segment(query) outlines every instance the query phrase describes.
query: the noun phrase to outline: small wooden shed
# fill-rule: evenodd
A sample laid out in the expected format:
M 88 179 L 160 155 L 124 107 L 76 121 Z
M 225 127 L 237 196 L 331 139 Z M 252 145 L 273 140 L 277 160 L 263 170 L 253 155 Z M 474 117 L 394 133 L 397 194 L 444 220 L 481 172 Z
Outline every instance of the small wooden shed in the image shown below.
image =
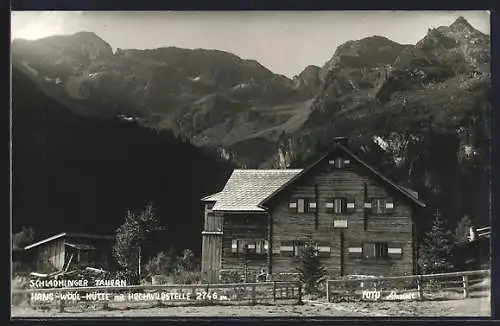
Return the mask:
M 108 235 L 103 235 L 72 233 L 63 232 L 37 242 L 27 246 L 24 249 L 31 258 L 31 270 L 40 273 L 50 273 L 60 271 L 68 271 L 89 266 L 108 270 L 113 267 L 112 258 L 112 245 L 115 237 Z

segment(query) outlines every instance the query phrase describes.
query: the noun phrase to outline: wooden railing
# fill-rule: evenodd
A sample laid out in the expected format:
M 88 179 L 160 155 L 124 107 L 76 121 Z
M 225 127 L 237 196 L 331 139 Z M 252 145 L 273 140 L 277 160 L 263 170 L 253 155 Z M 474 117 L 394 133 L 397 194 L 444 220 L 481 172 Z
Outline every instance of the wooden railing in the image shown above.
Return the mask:
M 103 309 L 122 308 L 147 305 L 151 306 L 174 305 L 184 304 L 189 305 L 206 305 L 210 304 L 235 305 L 286 303 L 302 303 L 302 287 L 300 281 L 292 282 L 271 282 L 249 283 L 219 284 L 205 284 L 183 285 L 176 284 L 162 285 L 138 285 L 109 287 L 109 286 L 90 287 L 44 288 L 17 289 L 12 291 L 12 296 L 18 296 L 17 301 L 19 301 L 19 296 L 24 296 L 24 300 L 28 302 L 33 308 L 58 306 L 60 311 L 64 312 L 66 308 L 81 306 L 86 304 L 101 305 Z
M 489 283 L 490 270 L 473 271 L 433 274 L 404 276 L 363 278 L 335 280 L 328 280 L 326 286 L 327 302 L 335 301 L 382 300 L 389 300 L 394 301 L 398 300 L 451 299 L 467 298 L 474 294 L 483 295 L 488 294 L 490 290 Z

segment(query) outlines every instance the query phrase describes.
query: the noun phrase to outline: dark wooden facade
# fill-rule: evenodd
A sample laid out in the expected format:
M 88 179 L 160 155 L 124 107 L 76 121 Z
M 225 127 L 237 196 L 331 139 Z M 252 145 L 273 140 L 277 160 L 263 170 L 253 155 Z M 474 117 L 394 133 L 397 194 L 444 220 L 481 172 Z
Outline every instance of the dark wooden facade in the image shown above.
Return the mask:
M 271 246 L 273 254 L 272 261 L 272 272 L 277 273 L 294 271 L 297 262 L 279 249 L 281 244 L 299 240 L 313 239 L 319 246 L 327 248 L 321 258 L 330 275 L 335 276 L 358 274 L 385 275 L 413 274 L 416 260 L 413 241 L 414 227 L 412 221 L 413 209 L 411 204 L 397 192 L 388 188 L 385 184 L 375 178 L 361 166 L 351 162 L 350 167 L 336 168 L 331 166 L 326 161 L 315 168 L 315 172 L 296 183 L 289 191 L 283 192 L 270 208 L 273 230 Z M 400 248 L 403 254 L 369 259 L 363 258 L 363 246 L 368 243 L 386 243 L 389 248 Z M 372 198 L 391 199 L 394 209 L 389 214 L 373 214 L 371 209 L 364 209 L 364 202 L 371 203 Z M 345 198 L 355 205 L 351 211 L 336 214 L 327 208 L 327 203 L 332 201 L 332 198 Z M 316 209 L 300 213 L 289 208 L 289 203 L 300 199 L 316 203 Z M 334 220 L 347 222 L 347 228 L 334 228 Z M 344 157 L 331 153 L 335 158 Z
M 221 242 L 221 248 L 209 249 L 205 244 L 209 237 L 204 236 L 202 259 L 205 263 L 204 271 L 210 269 L 215 273 L 204 279 L 212 282 L 216 281 L 222 270 L 242 270 L 243 266 L 270 274 L 291 273 L 296 272 L 298 248 L 309 238 L 321 249 L 319 255 L 331 278 L 346 275 L 372 275 L 383 276 L 412 274 L 416 272 L 417 254 L 415 237 L 417 216 L 425 205 L 419 201 L 415 194 L 395 185 L 342 147 L 337 147 L 324 157 L 262 201 L 260 206 L 265 208 L 266 212 L 212 212 L 205 216 L 205 231 L 211 219 L 216 219 L 219 226 L 223 225 L 218 236 Z M 252 244 L 263 243 L 266 251 L 252 249 L 250 253 L 239 252 L 239 245 L 235 253 L 235 240 Z M 212 267 L 217 264 L 217 273 Z M 216 262 L 220 254 L 220 263 Z
M 30 269 L 35 272 L 42 273 L 50 273 L 65 270 L 69 271 L 89 266 L 108 270 L 114 268 L 111 249 L 114 237 L 110 236 L 79 234 L 74 234 L 62 233 L 57 235 L 27 246 L 24 251 L 31 257 Z

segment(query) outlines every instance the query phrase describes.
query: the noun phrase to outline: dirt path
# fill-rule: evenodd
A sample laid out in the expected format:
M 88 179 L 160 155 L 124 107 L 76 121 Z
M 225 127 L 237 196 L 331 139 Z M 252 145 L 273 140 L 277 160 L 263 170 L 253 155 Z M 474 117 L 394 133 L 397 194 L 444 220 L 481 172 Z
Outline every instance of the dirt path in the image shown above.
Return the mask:
M 12 317 L 33 317 L 40 318 L 63 317 L 162 317 L 352 317 L 371 316 L 375 317 L 390 316 L 408 317 L 413 316 L 431 317 L 438 316 L 490 316 L 490 303 L 489 298 L 446 301 L 428 301 L 420 302 L 416 301 L 398 302 L 365 302 L 331 303 L 312 301 L 300 306 L 291 305 L 269 306 L 258 305 L 254 306 L 223 306 L 181 307 L 169 307 L 142 309 L 99 311 L 91 311 L 76 313 L 60 313 L 56 310 L 48 311 L 41 311 L 28 308 L 12 308 Z
M 269 306 L 258 305 L 254 306 L 218 306 L 186 307 L 169 307 L 157 308 L 104 311 L 91 311 L 79 313 L 59 313 L 55 310 L 51 311 L 35 311 L 30 308 L 12 308 L 12 317 L 39 317 L 43 318 L 58 317 L 175 317 L 277 317 L 296 317 L 305 316 L 309 317 L 332 316 L 360 316 L 360 314 L 336 309 L 333 305 L 323 306 L 319 309 L 314 304 L 307 304 L 299 306 L 291 305 Z
M 491 316 L 491 307 L 489 298 L 474 298 L 474 299 L 440 301 L 420 301 L 384 302 L 367 302 L 357 303 L 353 302 L 345 303 L 336 303 L 336 309 L 354 312 L 367 316 L 418 317 L 437 317 L 441 316 L 454 317 L 487 317 Z

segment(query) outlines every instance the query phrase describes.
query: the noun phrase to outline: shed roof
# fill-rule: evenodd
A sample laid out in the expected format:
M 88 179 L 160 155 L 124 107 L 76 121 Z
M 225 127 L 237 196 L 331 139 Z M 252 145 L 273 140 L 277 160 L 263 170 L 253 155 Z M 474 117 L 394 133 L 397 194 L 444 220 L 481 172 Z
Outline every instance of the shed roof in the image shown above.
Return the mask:
M 45 243 L 47 243 L 63 237 L 75 237 L 91 239 L 102 239 L 111 240 L 115 237 L 108 235 L 87 234 L 79 233 L 71 233 L 63 232 L 47 238 L 34 243 L 30 245 L 24 247 L 25 250 L 32 249 L 30 248 L 36 247 Z
M 215 211 L 234 211 L 257 212 L 264 212 L 265 210 L 257 205 L 291 179 L 302 171 L 302 169 L 277 169 L 269 170 L 247 169 L 235 169 L 231 175 L 224 188 L 221 192 L 205 197 L 203 201 L 217 201 L 212 209 Z

